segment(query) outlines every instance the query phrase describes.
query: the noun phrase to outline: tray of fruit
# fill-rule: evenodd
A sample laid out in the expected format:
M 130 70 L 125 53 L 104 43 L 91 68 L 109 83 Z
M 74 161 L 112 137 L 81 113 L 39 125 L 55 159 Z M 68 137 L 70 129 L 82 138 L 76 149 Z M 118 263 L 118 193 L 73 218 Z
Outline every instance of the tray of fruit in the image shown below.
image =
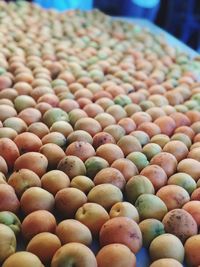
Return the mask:
M 0 0 L 0 266 L 6 267 L 175 267 L 200 265 L 200 237 L 199 233 L 200 217 L 200 62 L 198 54 L 152 24 L 143 20 L 127 20 L 119 18 L 114 19 L 96 10 L 88 11 L 73 10 L 60 13 L 52 9 L 45 10 L 34 4 L 22 1 L 6 3 Z

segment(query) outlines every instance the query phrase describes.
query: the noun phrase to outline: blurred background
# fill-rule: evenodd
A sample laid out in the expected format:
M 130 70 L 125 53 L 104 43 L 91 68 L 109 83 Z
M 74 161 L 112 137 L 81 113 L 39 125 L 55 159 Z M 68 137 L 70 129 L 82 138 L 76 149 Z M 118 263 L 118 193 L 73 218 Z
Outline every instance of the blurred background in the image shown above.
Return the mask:
M 200 53 L 200 0 L 34 0 L 31 2 L 35 2 L 46 8 L 55 8 L 61 11 L 69 9 L 76 9 L 89 10 L 93 8 L 97 8 L 108 15 L 115 16 L 134 18 L 141 18 L 146 19 L 151 21 L 168 32 L 175 36 L 180 40 L 188 45 Z

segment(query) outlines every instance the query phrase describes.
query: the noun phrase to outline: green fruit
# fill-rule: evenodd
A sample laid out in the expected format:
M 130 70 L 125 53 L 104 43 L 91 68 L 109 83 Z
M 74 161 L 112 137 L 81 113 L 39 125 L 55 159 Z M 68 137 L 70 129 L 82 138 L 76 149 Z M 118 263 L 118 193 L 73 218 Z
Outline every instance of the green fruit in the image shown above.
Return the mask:
M 129 154 L 126 158 L 132 161 L 136 166 L 139 171 L 140 171 L 148 165 L 149 165 L 149 160 L 148 162 L 147 158 L 144 153 L 138 152 L 133 152 Z
M 166 206 L 164 202 L 158 197 L 152 194 L 143 194 L 139 196 L 135 203 L 135 207 L 137 208 L 141 221 L 142 220 L 150 218 L 159 219 L 157 220 L 162 220 L 165 215 L 168 211 Z
M 147 177 L 140 175 L 135 175 L 137 176 L 133 176 L 127 183 L 125 189 L 126 194 L 128 201 L 134 205 L 135 203 L 135 202 L 139 196 L 146 193 L 150 194 L 154 194 L 155 192 L 154 188 L 151 182 Z
M 100 157 L 95 156 L 88 158 L 85 162 L 86 172 L 87 176 L 91 178 L 92 180 L 98 172 L 103 169 L 109 167 L 109 166 L 108 162 L 104 159 Z
M 43 122 L 49 127 L 51 127 L 54 122 L 59 121 L 67 121 L 68 123 L 69 119 L 68 114 L 66 112 L 59 108 L 52 108 L 48 110 L 44 113 L 43 118 Z
M 19 219 L 14 213 L 7 211 L 1 211 L 0 214 L 0 223 L 3 224 L 7 225 L 8 226 L 12 229 L 16 236 L 17 235 L 20 233 L 21 227 L 21 223 Z
M 153 219 L 149 218 L 151 219 L 146 219 L 142 221 L 139 225 L 140 229 L 142 233 L 143 239 L 143 244 L 145 247 L 149 247 L 152 240 L 158 236 L 163 234 L 165 233 L 164 226 L 160 221 L 156 219 Z

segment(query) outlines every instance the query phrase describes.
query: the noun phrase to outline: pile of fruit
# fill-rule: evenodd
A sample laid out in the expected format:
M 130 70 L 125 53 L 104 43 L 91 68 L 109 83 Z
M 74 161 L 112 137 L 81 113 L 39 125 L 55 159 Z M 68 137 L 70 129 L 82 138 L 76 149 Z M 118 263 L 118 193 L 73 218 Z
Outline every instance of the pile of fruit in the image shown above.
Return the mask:
M 130 23 L 112 19 L 96 10 L 85 12 L 77 10 L 59 13 L 54 10 L 43 10 L 39 6 L 20 1 L 16 3 L 0 1 L 0 263 L 4 267 L 136 267 L 136 255 L 143 246 L 147 248 L 151 260 L 150 267 L 180 267 L 185 260 L 189 266 L 196 267 L 200 265 L 200 237 L 198 230 L 200 223 L 200 63 L 198 56 L 192 60 L 190 56 L 169 45 L 163 36 L 153 34 L 149 30 Z

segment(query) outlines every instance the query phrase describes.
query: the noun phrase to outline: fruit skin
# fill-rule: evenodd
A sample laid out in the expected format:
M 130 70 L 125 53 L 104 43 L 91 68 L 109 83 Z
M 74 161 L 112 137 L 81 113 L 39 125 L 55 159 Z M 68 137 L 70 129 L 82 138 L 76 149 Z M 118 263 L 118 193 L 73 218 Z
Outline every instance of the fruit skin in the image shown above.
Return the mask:
M 159 220 L 150 218 L 151 219 L 146 219 L 139 223 L 139 226 L 142 233 L 143 239 L 143 244 L 145 247 L 149 247 L 151 243 L 154 238 L 165 233 L 164 226 Z
M 190 236 L 192 237 L 188 238 L 184 245 L 185 249 L 185 256 L 187 264 L 192 267 L 195 267 L 200 265 L 200 257 L 199 253 L 200 245 L 200 235 L 198 234 L 199 235 Z
M 46 173 L 48 162 L 47 158 L 42 154 L 37 152 L 28 152 L 18 157 L 18 158 L 15 162 L 14 167 L 15 171 L 17 171 L 24 168 L 29 169 L 33 171 L 40 177 Z
M 156 260 L 164 258 L 173 258 L 182 263 L 184 259 L 184 248 L 182 243 L 175 235 L 169 234 L 164 234 L 155 238 L 151 243 L 149 249 L 150 256 L 153 261 Z
M 186 211 L 182 209 L 176 209 L 169 211 L 164 217 L 162 221 L 163 225 L 164 223 L 165 231 L 168 233 L 174 234 L 175 235 L 184 243 L 189 237 L 194 235 L 197 234 L 198 230 L 197 225 L 195 221 L 191 215 Z
M 89 192 L 95 185 L 91 179 L 89 177 L 80 175 L 78 176 L 76 176 L 71 180 L 70 187 L 76 188 L 80 190 L 86 194 L 90 193 Z
M 85 175 L 86 173 L 86 169 L 84 164 L 82 160 L 79 158 L 75 156 L 67 156 L 60 160 L 60 162 L 58 164 L 57 169 L 62 171 L 68 175 L 70 179 L 74 178 L 76 176 L 81 175 Z
M 160 259 L 153 262 L 150 266 L 151 267 L 183 267 L 183 265 L 181 263 L 174 259 L 170 258 L 163 258 L 165 259 Z
M 116 267 L 120 267 L 124 266 L 129 267 L 135 267 L 136 265 L 136 258 L 135 256 L 128 247 L 122 244 L 116 244 L 118 243 L 114 244 L 110 244 L 105 246 L 100 250 L 96 256 L 98 267 L 108 267 L 112 266 Z
M 96 236 L 98 236 L 100 230 L 103 224 L 110 219 L 108 212 L 100 205 L 96 203 L 86 203 L 78 209 L 75 215 L 75 219 L 79 221 L 88 227 L 93 235 Z
M 63 246 L 59 249 L 57 251 L 54 255 L 51 263 L 51 267 L 58 267 L 62 266 L 69 267 L 74 266 L 72 265 L 79 267 L 97 267 L 97 264 L 96 259 L 93 253 L 89 248 L 82 244 L 73 242 L 67 244 Z
M 99 204 L 107 210 L 111 210 L 109 209 L 116 203 L 122 201 L 123 197 L 123 195 L 120 189 L 117 187 L 111 184 L 100 184 L 102 185 L 97 185 L 93 188 L 92 188 L 87 197 L 88 197 L 88 202 L 93 202 Z
M 34 172 L 28 169 L 21 169 L 18 171 L 16 171 L 11 174 L 8 179 L 8 184 L 13 187 L 15 191 L 17 196 L 20 198 L 21 196 L 26 190 L 27 189 L 33 186 L 36 187 L 36 186 L 41 187 L 41 181 L 38 175 Z
M 25 250 L 34 254 L 45 264 L 47 264 L 51 262 L 53 256 L 57 250 L 61 247 L 61 243 L 58 237 L 54 234 L 46 232 L 44 232 L 36 235 L 30 240 Z
M 180 161 L 177 167 L 177 171 L 179 172 L 183 172 L 189 174 L 196 182 L 199 179 L 200 175 L 200 162 L 197 162 L 199 161 L 192 159 L 188 158 L 186 159 L 182 159 L 184 160 Z
M 78 209 L 79 208 L 84 204 L 87 202 L 87 197 L 81 190 L 74 188 L 65 188 L 58 191 L 55 197 L 55 203 L 56 211 L 60 212 L 61 216 L 65 218 L 72 218 L 75 214 Z
M 129 218 L 123 217 L 116 217 L 107 221 L 102 227 L 99 234 L 99 238 L 101 247 L 105 246 L 106 245 L 116 243 L 120 243 L 125 245 L 129 247 L 130 250 L 134 253 L 136 253 L 141 249 L 142 245 L 142 234 L 139 227 L 136 222 Z
M 181 208 L 185 210 L 192 215 L 192 216 L 196 222 L 198 227 L 200 226 L 200 201 L 197 201 L 193 200 L 195 201 L 190 201 L 185 204 L 185 205 Z
M 24 213 L 25 214 L 29 214 L 34 211 L 39 210 L 47 210 L 52 212 L 54 208 L 55 203 L 54 196 L 46 190 L 43 189 L 39 187 L 31 187 L 25 191 L 21 197 L 20 202 L 21 209 Z
M 19 209 L 20 205 L 20 203 L 16 195 L 14 190 L 10 185 L 6 184 L 0 184 L 0 200 L 1 198 L 0 205 L 0 211 L 10 211 L 14 213 L 17 213 Z
M 192 177 L 188 174 L 179 172 L 180 173 L 177 173 L 169 177 L 168 182 L 168 184 L 172 184 L 181 186 L 182 187 L 190 194 L 195 190 L 197 186 L 196 183 Z
M 109 167 L 109 163 L 104 159 L 100 157 L 94 156 L 89 158 L 85 161 L 86 172 L 87 176 L 91 178 L 92 180 L 98 172 L 103 169 Z
M 21 251 L 19 252 L 17 252 L 9 257 L 3 264 L 2 267 L 14 267 L 12 266 L 19 267 L 28 267 L 26 266 L 33 267 L 44 267 L 44 266 L 41 262 L 37 256 L 29 252 Z
M 161 188 L 160 188 L 156 194 L 161 200 L 163 200 L 166 205 L 168 209 L 168 210 L 172 210 L 176 208 L 180 208 L 191 199 L 187 191 L 183 188 L 177 185 L 167 185 Z
M 12 169 L 15 162 L 18 157 L 20 156 L 19 151 L 17 146 L 11 139 L 7 138 L 1 138 L 0 141 L 0 154 L 5 160 L 7 164 L 9 169 Z
M 135 202 L 140 195 L 148 193 L 149 194 L 154 194 L 155 192 L 154 188 L 150 180 L 146 177 L 142 175 L 137 175 L 130 178 L 125 187 L 126 196 L 129 202 L 133 204 L 134 206 Z
M 131 203 L 127 202 L 123 201 L 125 202 L 119 202 L 113 205 L 109 213 L 110 217 L 110 218 L 119 217 L 127 217 L 133 220 L 137 223 L 139 222 L 139 215 L 137 209 Z
M 52 126 L 54 122 L 59 121 L 67 121 L 68 123 L 69 118 L 67 113 L 61 109 L 59 108 L 53 108 L 51 109 L 46 111 L 43 116 L 43 120 L 45 124 L 49 127 L 51 127 Z
M 0 263 L 1 263 L 7 258 L 14 253 L 15 253 L 16 249 L 16 245 L 17 245 L 15 234 L 12 229 L 8 226 L 4 224 L 0 223 L 0 258 Z
M 21 223 L 19 219 L 14 213 L 7 211 L 1 211 L 0 214 L 0 224 L 4 224 L 8 226 L 12 229 L 16 236 L 17 235 L 20 233 L 21 227 Z
M 47 232 L 54 233 L 56 228 L 56 220 L 54 216 L 49 212 L 45 210 L 37 210 L 39 211 L 35 211 L 26 216 L 22 223 L 22 227 L 21 228 L 23 237 L 27 240 L 29 240 L 35 236 L 35 235 L 43 232 Z M 45 225 L 44 223 L 45 221 Z
M 168 210 L 164 202 L 158 197 L 154 195 L 150 194 L 143 194 L 139 196 L 135 203 L 135 206 L 137 209 L 141 220 L 152 218 L 160 220 L 164 217 Z
M 57 226 L 56 230 L 56 234 L 61 241 L 62 245 L 73 242 L 81 243 L 87 246 L 91 245 L 92 240 L 92 236 L 90 231 L 89 228 L 82 223 L 76 220 L 72 219 L 67 219 L 69 220 L 64 220 L 60 222 Z

